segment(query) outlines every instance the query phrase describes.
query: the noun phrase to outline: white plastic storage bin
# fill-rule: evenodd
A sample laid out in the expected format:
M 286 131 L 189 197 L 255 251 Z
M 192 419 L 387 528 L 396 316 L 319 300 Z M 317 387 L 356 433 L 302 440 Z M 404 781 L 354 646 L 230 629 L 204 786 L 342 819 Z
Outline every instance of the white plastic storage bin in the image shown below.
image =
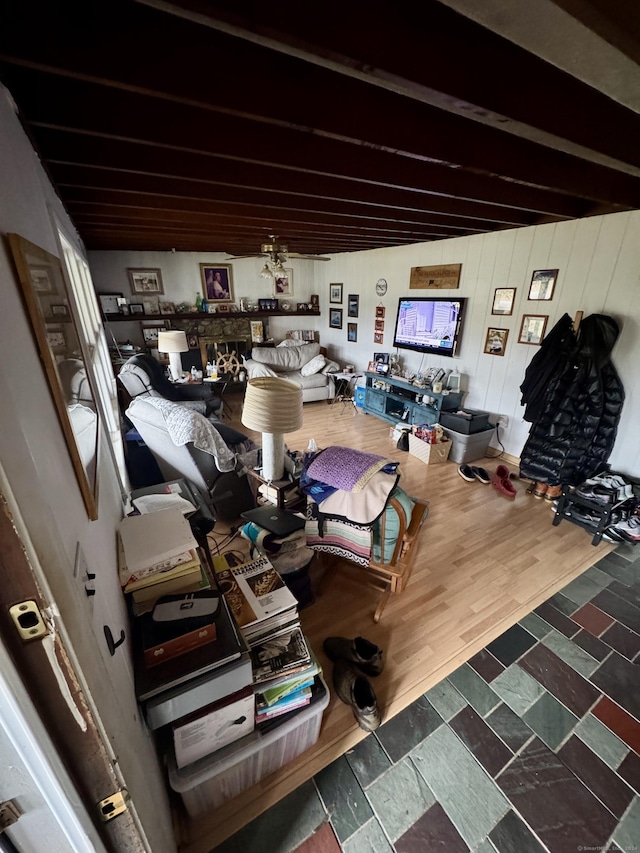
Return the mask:
M 175 757 L 170 755 L 168 761 L 168 772 L 171 788 L 181 795 L 187 812 L 191 818 L 200 817 L 254 785 L 292 760 L 316 743 L 319 736 L 323 714 L 329 703 L 330 694 L 325 682 L 320 678 L 324 692 L 314 703 L 302 709 L 290 720 L 282 724 L 272 731 L 262 734 L 257 731 L 214 753 L 180 770 L 176 766 Z

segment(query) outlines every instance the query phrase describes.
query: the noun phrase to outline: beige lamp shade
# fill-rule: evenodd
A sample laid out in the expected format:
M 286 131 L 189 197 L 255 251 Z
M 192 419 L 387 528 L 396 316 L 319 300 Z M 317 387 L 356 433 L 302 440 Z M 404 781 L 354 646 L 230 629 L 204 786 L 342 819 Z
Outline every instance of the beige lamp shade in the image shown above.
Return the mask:
M 171 353 L 189 352 L 189 350 L 185 331 L 169 330 L 158 332 L 158 352 Z
M 262 432 L 284 434 L 301 428 L 303 422 L 302 409 L 302 389 L 300 385 L 289 380 L 271 377 L 260 377 L 247 381 L 242 418 L 242 423 L 249 428 Z
M 302 389 L 300 385 L 285 379 L 270 377 L 258 377 L 247 382 L 242 418 L 242 423 L 249 428 L 262 432 L 262 476 L 268 481 L 281 479 L 284 474 L 284 434 L 301 428 L 303 420 L 302 411 Z

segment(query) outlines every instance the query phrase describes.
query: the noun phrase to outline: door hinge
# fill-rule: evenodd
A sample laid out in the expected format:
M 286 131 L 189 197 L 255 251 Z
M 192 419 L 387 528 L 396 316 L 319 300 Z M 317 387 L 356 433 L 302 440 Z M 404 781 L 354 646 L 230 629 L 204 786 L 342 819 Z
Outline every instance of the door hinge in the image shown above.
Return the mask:
M 101 820 L 107 822 L 127 811 L 129 797 L 127 789 L 123 789 L 97 803 L 97 805 Z
M 0 803 L 0 834 L 2 834 L 5 830 L 16 822 L 20 817 L 22 813 L 13 801 L 9 800 L 4 802 Z
M 9 608 L 9 613 L 18 631 L 19 635 L 22 640 L 30 640 L 39 638 L 49 633 L 37 603 L 33 600 L 26 600 Z

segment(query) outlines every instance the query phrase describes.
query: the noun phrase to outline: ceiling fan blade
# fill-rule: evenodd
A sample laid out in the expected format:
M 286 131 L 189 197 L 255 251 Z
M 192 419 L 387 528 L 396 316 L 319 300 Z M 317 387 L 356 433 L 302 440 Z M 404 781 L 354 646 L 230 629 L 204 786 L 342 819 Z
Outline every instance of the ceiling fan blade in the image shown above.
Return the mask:
M 266 257 L 266 254 L 262 253 L 242 254 L 231 254 L 227 253 L 230 259 L 253 258 L 257 258 Z
M 313 255 L 291 252 L 289 252 L 287 257 L 291 258 L 306 259 L 318 261 L 329 261 L 331 258 Z

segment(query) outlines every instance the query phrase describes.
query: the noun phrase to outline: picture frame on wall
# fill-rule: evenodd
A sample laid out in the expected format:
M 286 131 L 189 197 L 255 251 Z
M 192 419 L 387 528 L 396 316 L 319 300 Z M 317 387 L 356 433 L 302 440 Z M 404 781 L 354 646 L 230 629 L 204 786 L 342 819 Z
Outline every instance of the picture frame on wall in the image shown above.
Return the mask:
M 376 331 L 375 333 L 374 331 L 374 344 L 381 345 L 384 343 L 384 336 L 383 332 Z
M 330 304 L 342 304 L 343 296 L 343 283 L 332 283 L 329 285 L 330 289 L 329 300 Z
M 523 315 L 518 339 L 518 343 L 532 345 L 540 345 L 544 337 L 548 320 L 548 315 L 538 315 L 526 314 Z
M 376 305 L 375 313 L 375 317 L 379 319 L 381 319 L 385 318 L 385 306 L 381 305 L 377 306 Z
M 203 297 L 208 302 L 216 304 L 229 304 L 234 302 L 233 290 L 232 264 L 211 264 L 201 263 L 200 266 Z
M 548 270 L 538 270 L 533 272 L 528 296 L 528 300 L 543 301 L 550 301 L 553 297 L 554 290 L 558 275 L 559 269 L 550 269 Z
M 157 268 L 151 268 L 147 269 L 141 268 L 128 268 L 127 271 L 129 278 L 132 294 L 163 294 L 164 290 L 162 278 L 161 269 Z
M 496 288 L 494 292 L 494 298 L 492 306 L 492 315 L 512 315 L 515 298 L 516 288 Z
M 348 294 L 348 316 L 350 317 L 357 318 L 359 315 L 359 294 Z
M 504 356 L 509 332 L 509 329 L 503 329 L 493 328 L 489 327 L 487 331 L 484 348 L 484 353 L 497 356 Z
M 159 330 L 165 330 L 169 328 L 169 321 L 155 320 L 150 321 L 140 321 L 140 327 L 145 345 L 151 347 L 157 347 L 158 337 Z
M 145 295 L 140 297 L 140 302 L 142 303 L 145 315 L 152 315 L 160 313 L 159 306 L 159 297 L 156 295 Z
M 339 309 L 331 308 L 329 318 L 329 324 L 331 328 L 342 329 L 343 321 L 343 309 Z
M 273 279 L 273 297 L 287 297 L 293 295 L 293 269 L 285 269 L 274 272 Z
M 118 300 L 123 298 L 123 293 L 98 293 L 98 298 L 101 310 L 105 314 L 119 314 L 119 304 Z
M 350 342 L 357 342 L 357 333 L 358 323 L 347 323 L 347 340 Z

